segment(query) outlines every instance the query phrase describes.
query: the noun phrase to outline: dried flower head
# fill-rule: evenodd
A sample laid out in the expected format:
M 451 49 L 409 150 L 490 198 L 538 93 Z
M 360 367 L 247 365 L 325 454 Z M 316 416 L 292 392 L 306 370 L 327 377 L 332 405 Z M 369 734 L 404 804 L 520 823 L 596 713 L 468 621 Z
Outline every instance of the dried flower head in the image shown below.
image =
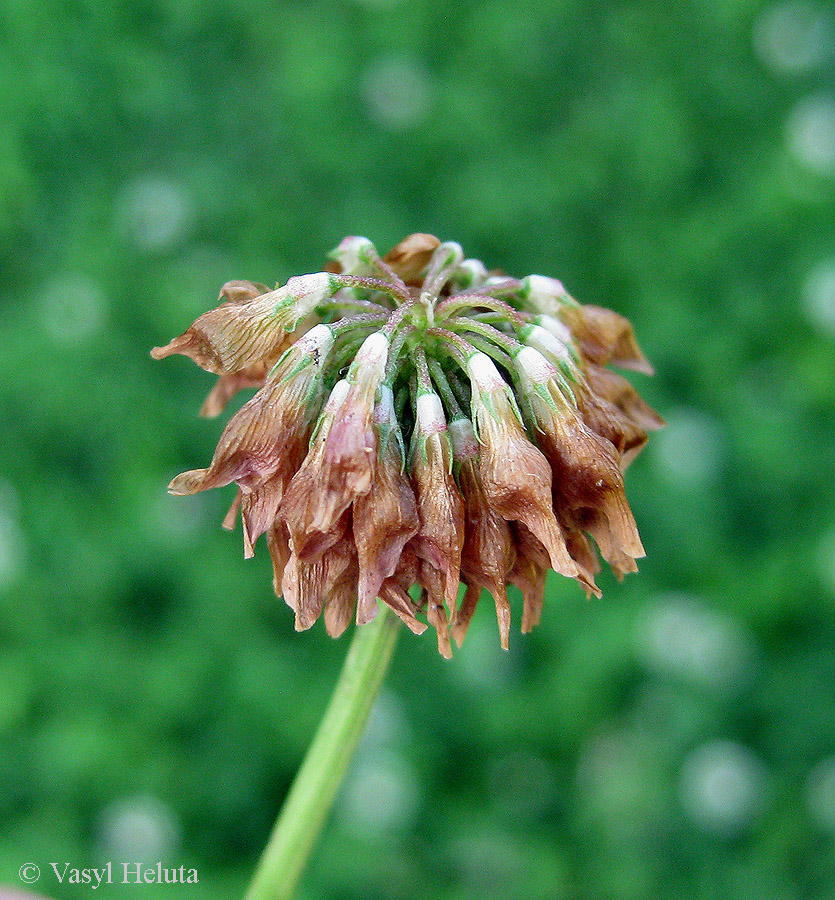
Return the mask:
M 601 595 L 594 578 L 600 567 L 594 545 L 620 578 L 645 554 L 624 492 L 623 471 L 663 421 L 608 364 L 652 374 L 627 320 L 612 311 L 575 302 L 556 279 L 533 275 L 521 280 L 490 273 L 478 260 L 466 259 L 459 245 L 415 233 L 382 257 L 367 238 L 349 236 L 333 251 L 327 271 L 293 278 L 275 290 L 247 281 L 228 282 L 220 292 L 221 305 L 201 316 L 184 334 L 151 353 L 156 359 L 180 352 L 219 377 L 201 412 L 216 416 L 240 388 L 260 388 L 228 422 L 209 467 L 183 473 L 170 482 L 169 491 L 182 495 L 234 483 L 239 490 L 224 524 L 231 528 L 240 510 L 246 556 L 264 533 L 273 564 L 275 592 L 294 610 L 297 630 L 307 629 L 322 615 L 329 635 L 340 635 L 354 616 L 359 625 L 375 618 L 379 597 L 417 634 L 433 625 L 441 654 L 451 655 L 450 636 L 461 644 L 483 588 L 494 598 L 502 646 L 508 646 L 511 613 L 506 586 L 517 585 L 524 598 L 523 632 L 540 620 L 547 570 L 578 580 L 588 595 Z

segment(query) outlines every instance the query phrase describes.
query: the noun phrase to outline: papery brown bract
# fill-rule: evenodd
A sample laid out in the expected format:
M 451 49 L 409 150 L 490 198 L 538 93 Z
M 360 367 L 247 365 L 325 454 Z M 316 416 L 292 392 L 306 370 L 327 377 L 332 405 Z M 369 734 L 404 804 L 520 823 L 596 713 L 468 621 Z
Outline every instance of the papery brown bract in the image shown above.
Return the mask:
M 632 325 L 626 318 L 611 310 L 592 305 L 576 305 L 562 308 L 560 318 L 568 324 L 580 346 L 583 355 L 590 361 L 599 365 L 613 364 L 623 368 L 651 375 L 654 371 L 638 345 Z
M 416 618 L 418 610 L 408 592 L 410 587 L 417 583 L 419 563 L 417 556 L 410 542 L 404 547 L 394 573 L 391 577 L 385 579 L 380 589 L 379 596 L 401 619 L 414 634 L 422 634 L 428 626 Z
M 526 398 L 535 421 L 540 445 L 553 470 L 553 492 L 554 508 L 567 529 L 586 531 L 592 535 L 606 561 L 626 572 L 626 558 L 636 559 L 642 557 L 644 553 L 635 522 L 625 496 L 622 475 L 615 449 L 610 442 L 593 432 L 582 420 L 579 413 L 562 393 L 553 366 L 533 348 L 526 348 L 517 356 L 522 374 L 529 383 Z
M 646 443 L 648 437 L 646 431 L 609 401 L 580 385 L 574 391 L 578 404 L 578 408 L 586 425 L 594 432 L 611 443 L 617 452 L 622 470 L 626 469 Z
M 477 436 L 481 444 L 479 472 L 485 495 L 490 506 L 506 520 L 523 522 L 547 546 L 552 569 L 569 577 L 576 577 L 577 569 L 569 555 L 552 507 L 552 474 L 547 460 L 528 438 L 510 401 L 507 387 L 493 363 L 483 354 L 477 354 L 468 363 L 473 388 L 472 407 Z
M 284 570 L 282 582 L 282 593 L 286 602 L 295 613 L 295 626 L 298 631 L 309 629 L 320 616 L 326 597 L 349 567 L 356 569 L 356 550 L 350 536 L 350 514 L 346 514 L 340 525 L 341 537 L 312 561 L 302 561 L 296 553 L 292 551 Z
M 589 598 L 593 596 L 602 597 L 602 592 L 595 583 L 594 576 L 600 571 L 601 567 L 597 553 L 585 534 L 577 528 L 568 528 L 563 525 L 566 545 L 571 556 L 575 561 L 581 573 L 577 580 L 581 585 Z
M 626 572 L 626 558 L 634 560 L 645 555 L 631 511 L 626 500 L 620 466 L 610 444 L 587 427 L 576 413 L 565 409 L 544 424 L 541 443 L 554 471 L 554 506 L 568 526 L 590 533 L 594 538 L 604 559 Z
M 288 334 L 268 360 L 264 359 L 234 373 L 221 374 L 215 385 L 206 398 L 200 410 L 200 415 L 209 418 L 215 417 L 223 411 L 231 398 L 242 389 L 253 387 L 262 387 L 269 371 L 281 355 L 293 342 L 294 336 Z M 240 280 L 228 282 L 221 288 L 218 299 L 226 302 L 221 305 L 237 305 L 249 302 L 262 295 L 269 292 L 269 288 L 263 284 Z
M 480 475 L 477 458 L 471 457 L 460 461 L 457 473 L 465 508 L 465 537 L 461 562 L 461 575 L 467 589 L 452 626 L 452 636 L 460 647 L 468 628 L 482 589 L 488 589 L 494 601 L 502 648 L 508 649 L 511 613 L 506 591 L 507 578 L 516 558 L 509 524 L 489 503 Z
M 334 638 L 341 636 L 350 624 L 357 600 L 358 569 L 355 563 L 350 563 L 338 578 L 327 594 L 324 607 L 324 620 L 327 633 Z M 364 621 L 373 619 L 373 615 Z M 378 612 L 375 605 L 374 613 Z
M 385 262 L 389 264 L 399 277 L 408 283 L 416 280 L 426 269 L 433 253 L 441 243 L 434 235 L 416 233 L 409 236 L 389 251 L 384 258 Z
M 171 481 L 169 491 L 180 496 L 236 482 L 242 493 L 241 507 L 244 525 L 245 555 L 252 556 L 254 541 L 273 523 L 286 485 L 302 462 L 310 434 L 311 403 L 318 389 L 317 380 L 332 340 L 328 328 L 319 326 L 294 345 L 276 368 L 265 386 L 230 419 L 222 433 L 210 467 L 183 473 Z
M 418 531 L 419 521 L 415 496 L 410 483 L 403 471 L 403 458 L 397 440 L 397 432 L 393 430 L 386 435 L 374 479 L 368 492 L 355 499 L 353 525 L 360 569 L 358 603 L 358 617 L 366 622 L 376 609 L 376 598 L 385 579 L 393 575 L 405 545 Z
M 259 363 L 266 357 L 275 356 L 285 340 L 284 330 L 275 326 L 276 308 L 285 298 L 285 294 L 280 288 L 245 303 L 225 303 L 199 317 L 188 330 L 163 347 L 154 348 L 152 354 L 156 360 L 175 354 L 187 355 L 203 369 L 219 375 L 230 374 Z
M 224 284 L 219 291 L 218 301 L 223 301 L 229 305 L 237 305 L 249 302 L 262 295 L 270 292 L 270 288 L 263 284 L 246 280 L 232 280 Z
M 201 417 L 214 418 L 221 414 L 231 400 L 239 391 L 247 388 L 263 386 L 268 372 L 275 360 L 271 363 L 263 362 L 255 364 L 232 374 L 225 374 L 219 376 L 214 386 L 205 399 L 200 411 Z M 288 349 L 283 343 L 280 349 Z
M 438 648 L 439 653 L 446 658 L 451 658 L 452 654 L 449 629 L 450 621 L 447 610 L 448 606 L 454 619 L 456 614 L 457 594 L 451 601 L 447 593 L 448 589 L 446 585 L 447 581 L 443 572 L 431 562 L 425 558 L 419 558 L 418 581 L 423 590 L 421 604 L 429 623 L 435 630 L 437 634 Z
M 629 382 L 620 375 L 604 367 L 588 362 L 584 368 L 586 386 L 578 392 L 579 407 L 587 424 L 596 432 L 611 441 L 620 453 L 621 468 L 625 469 L 646 443 L 648 431 L 664 428 L 665 422 L 638 394 Z
M 298 325 L 331 290 L 328 273 L 317 273 L 312 275 L 293 278 L 285 286 L 249 299 L 236 298 L 225 302 L 199 317 L 188 330 L 165 346 L 152 349 L 151 354 L 156 360 L 175 354 L 187 355 L 204 369 L 219 375 L 234 373 L 277 356 L 286 340 L 286 333 L 295 330 Z
M 356 500 L 370 490 L 377 467 L 377 442 L 372 423 L 376 394 L 384 373 L 388 339 L 378 331 L 363 343 L 346 378 L 338 381 L 332 390 L 317 425 L 313 442 L 299 470 L 291 481 L 281 508 L 281 517 L 290 530 L 294 552 L 302 559 L 312 559 L 333 542 L 333 526 L 345 510 Z
M 285 526 L 279 522 L 275 522 L 267 531 L 267 544 L 273 570 L 273 586 L 276 596 L 280 598 L 282 594 L 282 583 L 285 569 L 290 558 L 291 552 L 289 545 L 289 535 Z
M 646 431 L 662 429 L 666 424 L 664 419 L 642 399 L 630 382 L 622 376 L 604 367 L 589 363 L 586 367 L 586 377 L 591 390 L 600 397 L 611 403 L 627 418 Z
M 439 398 L 434 394 L 424 394 L 418 398 L 416 438 L 411 457 L 411 478 L 417 500 L 420 527 L 412 543 L 418 556 L 443 575 L 444 586 L 440 590 L 441 598 L 446 600 L 452 610 L 456 606 L 464 533 L 464 504 L 451 471 L 451 456 L 445 419 Z
M 517 522 L 512 525 L 514 540 L 515 559 L 514 564 L 508 576 L 508 581 L 519 588 L 523 596 L 523 614 L 521 632 L 528 633 L 540 622 L 544 596 L 549 556 L 545 547 L 523 524 Z

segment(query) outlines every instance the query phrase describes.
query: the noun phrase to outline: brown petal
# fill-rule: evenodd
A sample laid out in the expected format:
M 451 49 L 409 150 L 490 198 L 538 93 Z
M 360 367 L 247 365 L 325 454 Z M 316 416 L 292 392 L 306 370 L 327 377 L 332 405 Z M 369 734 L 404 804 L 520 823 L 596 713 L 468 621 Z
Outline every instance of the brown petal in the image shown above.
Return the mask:
M 602 365 L 609 363 L 625 368 L 651 375 L 655 372 L 638 346 L 631 323 L 623 316 L 611 310 L 592 305 L 564 306 L 560 316 L 569 326 L 575 338 L 579 341 L 582 352 L 592 362 Z
M 226 530 L 230 531 L 234 530 L 236 519 L 242 503 L 242 493 L 239 487 L 232 502 L 232 503 L 222 522 L 222 527 Z
M 327 594 L 324 610 L 324 620 L 327 633 L 334 638 L 339 637 L 346 629 L 350 623 L 353 614 L 357 596 L 357 577 L 358 571 L 356 565 L 352 563 L 344 571 Z
M 309 629 L 320 616 L 325 599 L 339 579 L 349 566 L 356 565 L 356 553 L 351 540 L 343 537 L 312 563 L 301 561 L 295 552 L 292 552 L 283 574 L 282 591 L 285 601 L 294 611 L 296 615 L 295 627 L 299 631 Z
M 416 500 L 408 479 L 403 473 L 401 454 L 394 438 L 390 435 L 369 491 L 354 502 L 353 515 L 354 538 L 356 543 L 360 567 L 359 590 L 359 607 L 364 608 L 373 604 L 385 579 L 393 574 L 405 545 L 417 532 L 419 523 Z
M 591 388 L 596 394 L 612 403 L 626 416 L 641 428 L 647 431 L 657 430 L 666 426 L 664 419 L 644 401 L 626 378 L 601 366 L 590 363 L 586 365 L 586 377 Z
M 267 543 L 273 569 L 273 587 L 277 597 L 282 597 L 282 582 L 285 569 L 290 557 L 289 536 L 284 526 L 279 523 L 272 526 L 267 532 Z
M 237 305 L 249 302 L 259 296 L 269 293 L 270 289 L 265 285 L 246 280 L 233 280 L 224 284 L 220 290 L 218 300 L 223 301 L 231 305 Z
M 156 360 L 178 353 L 191 357 L 202 368 L 220 375 L 233 373 L 269 359 L 275 359 L 290 330 L 308 330 L 303 326 L 299 328 L 303 320 L 308 319 L 316 306 L 331 294 L 330 276 L 326 272 L 291 278 L 287 285 L 243 302 L 230 300 L 200 316 L 187 331 L 163 347 L 154 348 L 150 353 Z M 308 321 L 307 328 L 314 323 Z
M 528 633 L 540 622 L 548 567 L 548 556 L 538 539 L 523 525 L 515 524 L 513 530 L 515 540 L 516 560 L 508 576 L 508 581 L 518 587 L 523 595 L 523 614 L 521 632 Z
M 342 380 L 334 388 L 323 413 L 313 442 L 300 467 L 288 485 L 280 511 L 281 518 L 285 521 L 293 538 L 294 549 L 301 559 L 311 560 L 333 543 L 332 536 L 335 523 L 351 504 L 370 489 L 376 465 L 376 439 L 371 424 L 372 409 L 370 403 L 358 409 L 352 387 Z
M 241 511 L 244 540 L 244 557 L 249 558 L 254 555 L 254 545 L 258 538 L 270 528 L 275 520 L 282 497 L 287 476 L 286 471 L 281 471 L 252 489 L 243 489 Z M 297 452 L 297 461 L 301 456 Z
M 473 386 L 472 406 L 479 439 L 483 445 L 480 456 L 480 476 L 488 502 L 504 519 L 522 521 L 548 548 L 552 569 L 573 578 L 578 571 L 569 555 L 552 507 L 552 475 L 547 459 L 529 440 L 511 405 L 507 387 L 492 362 L 483 354 L 477 354 L 468 363 Z
M 280 290 L 268 293 L 251 301 L 242 303 L 228 302 L 200 316 L 185 333 L 174 339 L 166 346 L 152 349 L 151 354 L 157 360 L 175 354 L 190 356 L 200 367 L 217 374 L 233 373 L 274 356 L 286 337 L 285 322 L 276 316 L 277 306 L 287 295 Z
M 418 610 L 407 591 L 417 582 L 419 562 L 412 545 L 408 543 L 402 552 L 393 576 L 385 580 L 380 590 L 380 598 L 400 617 L 413 633 L 422 634 L 428 626 L 416 618 Z
M 379 592 L 379 596 L 406 625 L 414 634 L 421 635 L 426 629 L 428 625 L 416 619 L 416 615 L 418 611 L 406 590 L 392 578 L 388 578 L 382 585 Z
M 504 519 L 521 521 L 539 538 L 548 550 L 551 568 L 568 577 L 574 577 L 578 571 L 568 552 L 551 504 L 551 470 L 543 454 L 529 441 L 520 428 L 518 432 L 507 440 L 486 446 L 481 457 L 481 476 L 489 503 Z
M 576 528 L 566 529 L 565 536 L 566 544 L 572 557 L 577 563 L 582 574 L 577 579 L 586 592 L 587 597 L 595 596 L 599 598 L 603 595 L 594 580 L 594 575 L 600 571 L 600 564 L 597 553 L 584 533 Z
M 417 499 L 420 526 L 414 544 L 417 555 L 444 575 L 445 588 L 440 592 L 453 609 L 457 599 L 464 534 L 464 504 L 451 472 L 448 442 L 445 432 L 427 436 L 422 446 L 418 443 L 413 454 L 412 481 Z
M 509 644 L 510 610 L 505 588 L 507 577 L 516 557 L 509 525 L 490 505 L 481 479 L 476 458 L 462 461 L 458 470 L 458 480 L 465 503 L 465 538 L 461 563 L 462 578 L 468 587 L 452 627 L 452 635 L 459 647 L 464 638 L 482 589 L 486 588 L 494 598 L 502 648 L 507 649 Z
M 376 396 L 385 371 L 389 340 L 383 332 L 375 332 L 367 338 L 357 352 L 346 377 L 335 383 L 317 424 L 313 443 L 298 472 L 291 482 L 281 508 L 281 515 L 291 531 L 295 552 L 303 559 L 310 559 L 321 550 L 323 539 L 327 547 L 327 536 L 342 513 L 356 500 L 371 489 L 377 465 L 377 440 L 373 425 Z
M 622 471 L 626 468 L 647 442 L 647 433 L 612 403 L 588 390 L 575 390 L 578 406 L 584 420 L 591 430 L 610 442 L 618 453 Z
M 230 419 L 223 431 L 209 468 L 185 472 L 173 479 L 168 488 L 171 493 L 185 495 L 235 482 L 252 488 L 280 473 L 287 479 L 300 464 L 309 433 L 306 406 L 296 394 L 298 390 L 280 379 L 273 379 L 263 388 Z M 300 385 L 303 393 L 306 386 Z
M 384 259 L 405 282 L 416 281 L 426 268 L 434 251 L 440 244 L 439 238 L 428 234 L 417 233 L 408 236 L 388 252 Z
M 419 582 L 423 589 L 423 601 L 421 605 L 425 607 L 426 615 L 430 625 L 436 629 L 439 653 L 447 659 L 452 657 L 447 611 L 444 605 L 445 580 L 443 573 L 429 561 L 420 558 L 419 567 Z M 454 599 L 450 605 L 454 618 L 456 601 Z
M 632 514 L 625 496 L 621 471 L 611 444 L 586 427 L 576 412 L 566 409 L 546 419 L 541 441 L 554 473 L 554 503 L 569 528 L 576 527 L 590 532 L 597 542 L 603 556 L 611 565 L 622 553 L 634 559 L 645 555 Z
M 262 387 L 271 364 L 265 361 L 248 367 L 233 374 L 220 375 L 211 391 L 207 396 L 200 410 L 200 415 L 209 418 L 213 418 L 219 415 L 226 407 L 228 403 L 240 390 L 252 387 Z M 281 352 L 286 348 L 282 343 Z

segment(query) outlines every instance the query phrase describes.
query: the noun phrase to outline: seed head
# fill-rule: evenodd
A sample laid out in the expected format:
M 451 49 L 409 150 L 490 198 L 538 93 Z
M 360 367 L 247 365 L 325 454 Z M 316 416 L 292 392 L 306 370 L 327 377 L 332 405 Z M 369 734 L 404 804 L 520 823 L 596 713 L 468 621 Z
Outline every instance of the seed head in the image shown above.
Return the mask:
M 558 280 L 534 274 L 520 280 L 489 272 L 479 260 L 466 259 L 460 245 L 415 233 L 382 257 L 368 238 L 349 236 L 331 253 L 327 271 L 295 277 L 276 290 L 248 281 L 229 282 L 220 290 L 220 305 L 199 317 L 185 333 L 151 353 L 159 359 L 179 352 L 219 377 L 201 412 L 216 416 L 240 388 L 260 388 L 227 423 L 209 467 L 182 473 L 168 487 L 180 495 L 235 483 L 239 490 L 224 524 L 232 528 L 240 510 L 246 557 L 264 533 L 273 564 L 275 592 L 294 610 L 297 630 L 309 628 L 321 616 L 330 635 L 341 635 L 354 615 L 359 625 L 374 619 L 379 597 L 417 634 L 433 625 L 441 654 L 451 655 L 450 634 L 460 646 L 483 588 L 494 597 L 502 647 L 508 647 L 511 613 L 506 587 L 516 585 L 523 594 L 522 631 L 529 631 L 540 619 L 548 569 L 577 580 L 588 594 L 601 595 L 594 578 L 600 568 L 596 548 L 618 576 L 634 571 L 644 552 L 624 491 L 623 471 L 663 421 L 609 365 L 652 374 L 628 321 L 612 311 L 577 303 Z

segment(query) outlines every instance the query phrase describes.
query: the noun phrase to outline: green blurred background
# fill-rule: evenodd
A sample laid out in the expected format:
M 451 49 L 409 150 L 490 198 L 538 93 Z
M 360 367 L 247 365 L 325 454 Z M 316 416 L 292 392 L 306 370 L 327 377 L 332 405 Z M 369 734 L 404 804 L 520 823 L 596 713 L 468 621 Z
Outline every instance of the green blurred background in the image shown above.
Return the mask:
M 272 596 L 266 549 L 244 562 L 239 539 L 218 528 L 231 494 L 169 498 L 164 487 L 177 471 L 207 464 L 222 425 L 196 416 L 213 379 L 181 357 L 154 364 L 147 355 L 214 304 L 220 284 L 236 277 L 271 283 L 318 268 L 345 234 L 366 234 L 384 251 L 412 231 L 428 231 L 517 276 L 533 272 L 560 277 L 574 296 L 628 314 L 659 375 L 631 379 L 670 422 L 628 472 L 627 488 L 649 554 L 638 576 L 601 579 L 605 599 L 588 603 L 575 584 L 553 578 L 541 628 L 527 637 L 515 631 L 505 654 L 487 601 L 451 663 L 438 657 L 433 637 L 404 634 L 371 724 L 302 887 L 305 900 L 532 898 L 602 900 L 835 898 L 835 364 L 835 14 L 831 5 L 805 0 L 655 3 L 356 0 L 352 2 L 7 0 L 0 9 L 0 410 L 0 881 L 19 887 L 18 866 L 31 861 L 46 871 L 36 887 L 58 899 L 91 895 L 56 883 L 48 864 L 145 861 L 196 867 L 199 886 L 106 887 L 107 897 L 236 898 L 242 890 L 336 678 L 348 641 L 330 641 L 322 626 L 295 635 L 290 611 Z

